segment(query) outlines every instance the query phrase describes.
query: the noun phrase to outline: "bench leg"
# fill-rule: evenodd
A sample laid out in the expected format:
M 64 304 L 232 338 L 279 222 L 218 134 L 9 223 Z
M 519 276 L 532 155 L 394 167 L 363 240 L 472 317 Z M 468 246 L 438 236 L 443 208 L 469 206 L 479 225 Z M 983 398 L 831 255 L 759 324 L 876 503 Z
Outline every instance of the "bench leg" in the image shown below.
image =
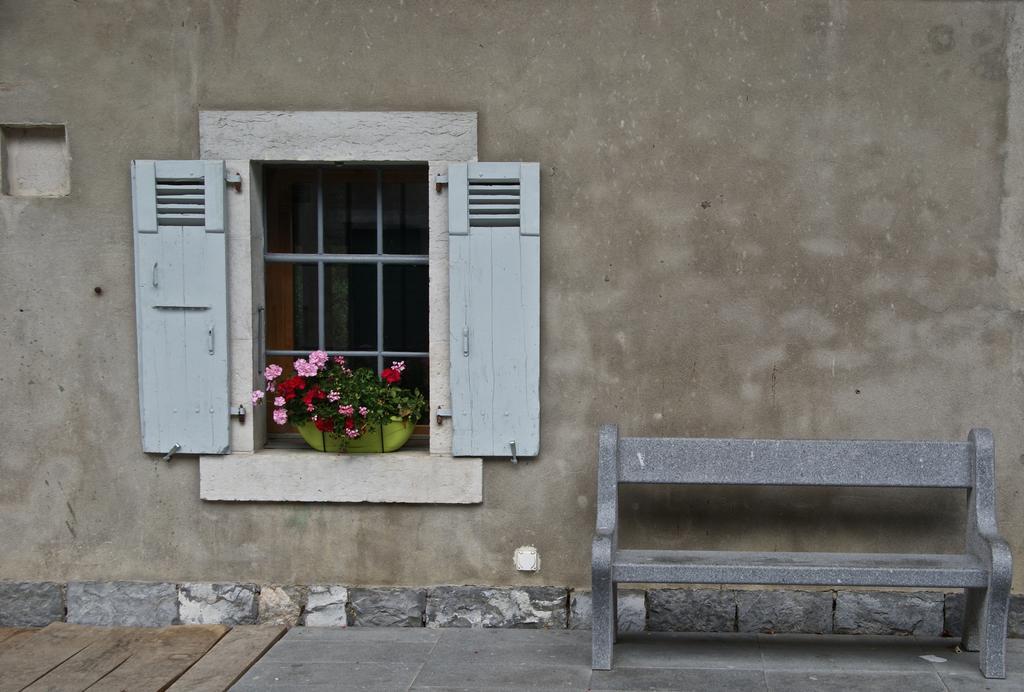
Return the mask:
M 984 677 L 992 679 L 1005 679 L 1005 660 L 1006 632 L 1008 612 L 1009 588 L 1002 585 L 991 584 L 988 589 L 966 589 L 964 620 L 964 633 L 961 646 L 967 651 L 979 651 L 979 667 Z
M 612 649 L 614 641 L 615 615 L 614 587 L 609 573 L 599 574 L 595 572 L 593 576 L 592 589 L 592 669 L 597 670 L 610 670 L 612 661 Z

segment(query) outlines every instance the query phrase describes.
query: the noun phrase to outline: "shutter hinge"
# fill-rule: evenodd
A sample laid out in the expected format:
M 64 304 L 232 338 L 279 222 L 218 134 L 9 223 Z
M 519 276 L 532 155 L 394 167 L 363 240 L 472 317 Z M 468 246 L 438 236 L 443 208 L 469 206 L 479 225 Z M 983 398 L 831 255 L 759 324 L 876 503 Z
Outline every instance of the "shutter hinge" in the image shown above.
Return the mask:
M 169 462 L 174 454 L 181 449 L 181 445 L 177 443 L 174 443 L 168 452 L 162 457 L 162 461 Z
M 442 186 L 448 186 L 448 178 L 447 174 L 440 174 L 440 173 L 435 176 L 435 191 L 440 194 Z
M 224 178 L 227 185 L 234 188 L 236 192 L 241 192 L 242 181 L 241 174 L 234 172 L 226 173 Z
M 436 421 L 438 425 L 443 424 L 443 418 L 452 418 L 452 414 L 449 410 L 444 410 L 439 406 L 436 412 Z
M 244 425 L 246 418 L 246 411 L 243 405 L 241 403 L 236 407 L 229 407 L 229 417 L 236 417 L 239 419 L 239 423 Z

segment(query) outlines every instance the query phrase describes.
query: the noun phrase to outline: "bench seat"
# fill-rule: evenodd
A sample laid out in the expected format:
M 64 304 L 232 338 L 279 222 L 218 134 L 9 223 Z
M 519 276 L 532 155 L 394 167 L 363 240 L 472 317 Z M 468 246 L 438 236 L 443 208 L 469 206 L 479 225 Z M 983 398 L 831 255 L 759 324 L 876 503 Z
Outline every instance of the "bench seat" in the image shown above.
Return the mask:
M 684 550 L 617 550 L 613 556 L 612 577 L 615 582 L 651 583 L 882 586 L 951 587 L 985 587 L 988 583 L 988 571 L 982 561 L 974 556 L 959 554 L 917 554 L 777 552 L 700 551 Z

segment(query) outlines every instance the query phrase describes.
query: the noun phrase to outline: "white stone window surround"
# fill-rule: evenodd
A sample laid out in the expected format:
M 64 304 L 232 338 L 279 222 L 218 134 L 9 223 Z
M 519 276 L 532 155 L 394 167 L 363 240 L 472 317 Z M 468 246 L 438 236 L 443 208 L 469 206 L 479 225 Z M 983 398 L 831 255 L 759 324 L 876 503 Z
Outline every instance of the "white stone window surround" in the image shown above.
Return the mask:
M 347 502 L 476 503 L 482 502 L 482 459 L 452 458 L 450 420 L 440 424 L 430 415 L 430 449 L 382 455 L 328 455 L 318 452 L 262 448 L 266 437 L 264 412 L 251 410 L 249 392 L 262 386 L 264 326 L 262 163 L 309 162 L 351 162 L 355 163 L 426 162 L 431 186 L 429 198 L 429 324 L 430 402 L 448 408 L 449 394 L 447 189 L 435 190 L 432 180 L 452 162 L 477 161 L 477 113 L 465 112 L 222 111 L 199 112 L 200 159 L 225 159 L 227 173 L 241 176 L 241 190 L 227 189 L 226 223 L 228 268 L 230 360 L 230 399 L 233 405 L 243 404 L 247 411 L 245 424 L 231 418 L 231 455 L 200 457 L 200 497 L 205 500 Z

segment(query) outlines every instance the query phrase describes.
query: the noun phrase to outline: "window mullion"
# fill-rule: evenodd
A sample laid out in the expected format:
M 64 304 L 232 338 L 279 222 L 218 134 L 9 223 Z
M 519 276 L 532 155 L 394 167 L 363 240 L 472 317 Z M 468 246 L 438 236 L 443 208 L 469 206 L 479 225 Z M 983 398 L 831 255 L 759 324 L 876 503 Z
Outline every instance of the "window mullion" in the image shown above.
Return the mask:
M 325 306 L 325 265 L 323 261 L 318 261 L 317 265 L 318 279 L 318 348 L 323 351 L 326 347 Z M 323 178 L 323 169 L 318 169 L 317 182 L 317 255 L 324 255 L 324 201 Z
M 376 265 L 377 273 L 377 372 L 383 371 L 384 351 L 384 316 L 383 277 L 384 263 L 379 260 Z M 377 189 L 376 200 L 377 204 L 376 223 L 376 233 L 377 255 L 379 259 L 383 254 L 383 195 L 382 170 L 377 168 Z

